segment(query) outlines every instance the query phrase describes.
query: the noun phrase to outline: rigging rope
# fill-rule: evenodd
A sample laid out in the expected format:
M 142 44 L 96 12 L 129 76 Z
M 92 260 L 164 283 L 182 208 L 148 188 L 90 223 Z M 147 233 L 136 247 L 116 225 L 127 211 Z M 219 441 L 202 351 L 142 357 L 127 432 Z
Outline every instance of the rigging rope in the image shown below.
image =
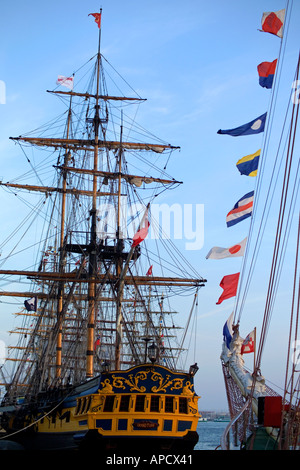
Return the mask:
M 282 239 L 283 225 L 286 211 L 288 192 L 291 174 L 291 169 L 293 158 L 293 154 L 298 120 L 299 106 L 294 103 L 290 126 L 289 140 L 288 145 L 286 160 L 280 204 L 274 249 L 268 289 L 261 335 L 260 341 L 257 353 L 257 359 L 256 367 L 260 368 L 262 353 L 270 321 L 272 310 L 271 308 L 272 304 L 273 296 L 276 295 L 276 290 L 274 289 L 277 272 Z M 300 61 L 300 54 L 297 67 L 297 80 L 299 75 Z
M 279 90 L 279 85 L 282 72 L 284 52 L 286 47 L 289 26 L 291 18 L 292 4 L 290 7 L 290 0 L 287 0 L 283 40 L 280 41 L 279 51 L 275 76 L 268 108 L 268 114 L 267 125 L 264 133 L 258 170 L 258 176 L 256 182 L 254 203 L 249 232 L 246 251 L 242 261 L 240 276 L 239 286 L 235 302 L 234 314 L 235 318 L 235 323 L 239 323 L 245 303 L 253 273 L 262 241 L 262 237 L 264 232 L 274 193 L 277 180 L 279 176 L 280 166 L 275 179 L 275 171 L 278 159 L 279 151 L 283 137 L 283 133 L 286 123 L 291 100 L 288 98 L 288 104 L 284 120 L 282 133 L 279 141 L 278 150 L 276 156 L 263 210 L 256 240 L 248 274 L 245 273 L 249 254 L 249 247 L 253 234 L 254 224 L 256 217 L 256 213 L 257 203 L 261 190 L 264 172 L 271 133 L 269 131 L 272 127 L 274 116 L 276 102 Z M 245 277 L 246 277 L 243 295 L 241 293 L 241 286 Z M 273 183 L 275 185 L 271 196 L 271 189 Z M 239 306 L 239 301 L 242 304 Z

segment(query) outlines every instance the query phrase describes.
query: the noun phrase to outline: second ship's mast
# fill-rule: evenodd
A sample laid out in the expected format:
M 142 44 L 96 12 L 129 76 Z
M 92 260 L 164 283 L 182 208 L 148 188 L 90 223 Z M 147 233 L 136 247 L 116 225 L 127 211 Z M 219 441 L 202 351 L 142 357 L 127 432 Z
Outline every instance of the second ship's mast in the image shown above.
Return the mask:
M 61 375 L 62 361 L 62 337 L 63 315 L 64 284 L 63 280 L 59 286 L 58 299 L 57 312 L 58 332 L 56 350 L 56 378 L 60 379 Z M 63 181 L 62 188 L 61 214 L 60 247 L 60 254 L 59 271 L 63 272 L 64 268 L 65 260 L 66 253 L 64 248 L 65 242 L 64 238 L 65 236 L 65 228 L 66 206 L 67 175 L 65 170 L 62 168 L 62 177 Z M 71 117 L 72 96 L 70 96 L 70 103 L 68 115 L 67 128 L 67 133 L 66 137 L 68 140 L 70 131 Z M 70 159 L 70 153 L 66 147 L 66 150 L 64 160 L 64 167 L 67 167 Z

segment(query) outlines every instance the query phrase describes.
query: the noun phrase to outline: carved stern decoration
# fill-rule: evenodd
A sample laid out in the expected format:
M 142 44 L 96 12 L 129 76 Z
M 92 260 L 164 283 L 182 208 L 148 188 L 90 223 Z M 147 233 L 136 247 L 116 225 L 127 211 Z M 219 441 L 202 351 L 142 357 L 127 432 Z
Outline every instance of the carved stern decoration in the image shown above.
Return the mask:
M 165 441 L 177 447 L 183 439 L 187 448 L 190 440 L 193 447 L 198 438 L 196 431 L 199 415 L 197 403 L 199 398 L 194 392 L 193 377 L 186 373 L 174 372 L 163 366 L 148 364 L 144 364 L 125 371 L 116 371 L 106 372 L 101 375 L 100 386 L 97 394 L 92 395 L 90 408 L 86 411 L 85 416 L 77 414 L 77 418 L 86 419 L 90 429 L 96 429 L 103 440 L 110 437 L 115 441 L 117 437 L 126 436 L 137 438 L 141 441 L 145 438 L 153 437 L 155 442 Z

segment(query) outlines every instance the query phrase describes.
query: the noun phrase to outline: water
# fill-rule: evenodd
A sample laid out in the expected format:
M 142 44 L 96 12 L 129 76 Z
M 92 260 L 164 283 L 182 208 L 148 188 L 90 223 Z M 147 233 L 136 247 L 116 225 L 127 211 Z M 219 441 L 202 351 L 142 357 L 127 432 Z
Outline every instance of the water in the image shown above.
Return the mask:
M 208 421 L 206 422 L 199 422 L 198 424 L 197 431 L 199 435 L 199 440 L 197 444 L 193 450 L 215 450 L 219 445 L 220 447 L 221 437 L 224 431 L 228 424 L 228 422 L 220 422 Z

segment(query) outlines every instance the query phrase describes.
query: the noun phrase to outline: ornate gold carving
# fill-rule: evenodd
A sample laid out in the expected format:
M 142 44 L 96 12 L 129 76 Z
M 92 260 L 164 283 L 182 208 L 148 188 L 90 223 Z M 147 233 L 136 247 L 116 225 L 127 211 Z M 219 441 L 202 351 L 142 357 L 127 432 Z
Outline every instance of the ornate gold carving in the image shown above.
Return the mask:
M 182 390 L 182 395 L 192 396 L 196 393 L 192 390 L 193 384 L 189 381 L 187 381 L 184 386 L 184 377 L 175 377 L 170 374 L 164 376 L 153 368 L 151 369 L 140 371 L 135 374 L 129 374 L 128 376 L 112 375 L 112 379 L 107 378 L 101 383 L 103 387 L 99 392 L 102 393 L 113 393 L 113 388 L 126 390 L 126 384 L 129 388 L 130 392 L 135 391 L 143 393 L 146 392 L 147 388 L 139 382 L 145 381 L 148 377 L 148 375 L 151 371 L 150 381 L 154 382 L 158 382 L 158 384 L 151 387 L 151 393 L 166 393 L 169 389 L 169 392 L 176 390 Z
M 187 381 L 185 386 L 183 387 L 182 394 L 185 395 L 190 395 L 188 396 L 192 395 L 192 396 L 196 393 L 192 391 L 193 383 L 192 385 L 190 381 Z
M 166 389 L 172 385 L 173 383 L 173 386 L 169 389 L 172 390 L 178 390 L 182 388 L 183 386 L 183 378 L 175 378 L 170 380 L 171 375 L 166 375 L 166 376 L 165 380 L 164 378 L 161 374 L 157 372 L 153 372 L 151 378 L 152 381 L 158 381 L 160 385 L 151 387 L 151 391 L 155 393 L 160 392 L 166 392 Z
M 188 398 L 188 403 L 189 411 L 193 414 L 194 414 L 198 413 L 197 400 L 195 400 L 195 397 L 190 397 L 192 398 Z
M 101 384 L 103 387 L 100 391 L 102 393 L 113 393 L 113 389 L 111 384 L 110 383 L 109 379 L 105 379 L 103 383 L 102 381 Z
M 105 398 L 104 396 L 100 396 L 99 399 L 96 400 L 96 403 L 94 403 L 94 399 L 91 409 L 91 412 L 98 412 L 102 411 L 102 409 L 104 402 Z
M 137 385 L 139 381 L 142 380 L 142 381 L 147 379 L 147 375 L 149 372 L 149 370 L 146 371 L 142 371 L 138 372 L 134 377 L 132 373 L 128 375 L 129 378 L 124 377 L 120 376 L 116 377 L 115 375 L 112 376 L 113 380 L 113 387 L 125 389 L 124 383 L 126 384 L 130 387 L 130 391 L 137 390 L 135 391 L 144 392 L 146 391 L 146 387 Z

